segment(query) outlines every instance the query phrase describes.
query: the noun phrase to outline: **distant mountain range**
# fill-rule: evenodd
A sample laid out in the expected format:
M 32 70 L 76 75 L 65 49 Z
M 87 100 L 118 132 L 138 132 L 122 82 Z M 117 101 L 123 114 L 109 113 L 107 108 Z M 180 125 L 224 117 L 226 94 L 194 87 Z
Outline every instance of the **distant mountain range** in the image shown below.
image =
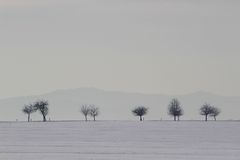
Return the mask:
M 105 120 L 133 120 L 138 119 L 132 115 L 131 110 L 138 105 L 143 105 L 149 108 L 149 112 L 145 119 L 148 120 L 169 120 L 173 119 L 167 115 L 167 107 L 171 98 L 179 98 L 185 113 L 182 119 L 187 120 L 200 120 L 204 118 L 199 115 L 199 108 L 203 103 L 207 102 L 220 108 L 222 112 L 218 119 L 225 120 L 240 120 L 240 97 L 235 97 L 221 96 L 205 92 L 200 92 L 184 95 L 175 96 L 147 94 L 131 93 L 112 91 L 106 91 L 93 88 L 78 88 L 80 89 L 59 90 L 46 94 L 34 96 L 10 98 L 0 100 L 0 109 L 1 107 L 0 118 L 1 121 L 15 121 L 16 119 L 20 121 L 26 120 L 26 116 L 21 111 L 24 105 L 38 100 L 44 99 L 49 101 L 50 105 L 50 112 L 48 117 L 52 120 L 82 120 L 84 118 L 79 111 L 82 104 L 94 104 L 100 108 L 100 116 L 96 119 Z M 41 116 L 37 113 L 32 114 L 32 120 L 41 120 Z

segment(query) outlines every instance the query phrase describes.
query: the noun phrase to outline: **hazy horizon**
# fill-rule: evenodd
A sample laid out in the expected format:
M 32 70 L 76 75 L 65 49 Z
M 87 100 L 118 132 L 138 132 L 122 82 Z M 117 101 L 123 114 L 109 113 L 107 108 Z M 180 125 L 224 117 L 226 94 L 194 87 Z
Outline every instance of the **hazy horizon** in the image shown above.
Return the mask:
M 173 94 L 155 93 L 150 93 L 138 92 L 130 91 L 112 90 L 108 90 L 100 88 L 92 87 L 80 87 L 76 88 L 62 88 L 49 91 L 40 93 L 26 95 L 22 95 L 6 97 L 0 98 L 0 100 L 10 99 L 13 98 L 28 97 L 35 96 L 39 96 L 47 94 L 55 93 L 56 92 L 67 91 L 82 90 L 86 89 L 89 90 L 93 90 L 107 92 L 114 92 L 128 94 L 134 94 L 145 95 L 154 96 L 154 95 L 161 96 L 159 95 L 165 96 L 169 96 L 173 98 L 175 97 L 182 96 L 197 94 L 206 95 L 212 95 L 224 97 L 240 97 L 240 96 L 223 95 L 221 94 L 210 92 L 202 90 L 185 93 Z
M 92 87 L 106 90 L 154 94 L 179 95 L 202 91 L 228 96 L 240 96 L 240 61 L 240 47 L 238 43 L 240 35 L 239 7 L 240 1 L 208 0 L 184 0 L 180 1 L 174 0 L 144 1 L 131 0 L 127 1 L 107 0 L 100 1 L 90 0 L 10 0 L 0 2 L 0 22 L 1 26 L 0 33 L 0 71 L 1 75 L 0 86 L 0 99 L 4 98 L 42 94 L 61 89 Z
M 142 94 L 134 93 L 102 90 L 94 88 L 81 88 L 79 89 L 59 90 L 39 95 L 35 95 L 23 97 L 15 97 L 4 99 L 0 99 L 0 108 L 2 108 L 2 113 L 0 119 L 1 120 L 15 121 L 17 118 L 20 122 L 26 119 L 26 115 L 22 113 L 22 107 L 25 105 L 31 104 L 38 100 L 47 100 L 49 103 L 49 112 L 48 116 L 53 120 L 78 120 L 84 118 L 79 111 L 82 104 L 93 104 L 99 107 L 101 113 L 98 117 L 98 120 L 132 120 L 137 119 L 132 114 L 131 109 L 139 105 L 143 105 L 150 109 L 146 116 L 146 120 L 170 120 L 173 118 L 168 115 L 167 108 L 172 98 L 176 98 L 179 100 L 184 111 L 184 116 L 180 118 L 183 120 L 200 120 L 204 117 L 199 114 L 199 109 L 204 103 L 208 103 L 217 107 L 222 111 L 217 120 L 239 120 L 238 107 L 240 104 L 240 97 L 235 97 L 221 96 L 205 92 L 196 92 L 191 94 L 181 95 L 161 95 L 163 94 L 155 95 Z M 34 121 L 42 118 L 39 114 L 33 114 L 32 117 Z

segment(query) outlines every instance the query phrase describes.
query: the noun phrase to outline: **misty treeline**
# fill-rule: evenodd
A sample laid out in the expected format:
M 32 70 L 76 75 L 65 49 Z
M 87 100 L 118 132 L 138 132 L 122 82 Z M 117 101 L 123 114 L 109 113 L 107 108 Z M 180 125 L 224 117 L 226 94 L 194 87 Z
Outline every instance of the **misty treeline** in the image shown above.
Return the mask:
M 47 122 L 46 116 L 48 115 L 49 111 L 49 105 L 48 101 L 44 100 L 40 100 L 33 103 L 23 106 L 25 107 L 21 110 L 27 115 L 27 119 L 29 123 L 31 120 L 31 114 L 38 111 L 42 116 L 43 120 L 43 122 Z M 167 109 L 170 116 L 172 116 L 174 121 L 180 121 L 180 117 L 184 115 L 184 111 L 180 102 L 178 99 L 174 98 L 170 102 Z M 221 113 L 220 109 L 210 104 L 206 103 L 201 106 L 199 110 L 200 115 L 204 116 L 204 120 L 208 122 L 208 117 L 212 117 L 215 121 L 217 120 L 217 116 Z M 88 122 L 88 116 L 92 117 L 93 121 L 96 121 L 96 118 L 99 114 L 99 108 L 92 104 L 91 105 L 85 104 L 81 106 L 80 111 L 84 117 L 86 122 L 87 120 Z M 140 121 L 144 121 L 144 117 L 148 112 L 149 110 L 150 109 L 144 106 L 138 106 L 133 109 L 132 110 L 133 115 L 138 116 Z

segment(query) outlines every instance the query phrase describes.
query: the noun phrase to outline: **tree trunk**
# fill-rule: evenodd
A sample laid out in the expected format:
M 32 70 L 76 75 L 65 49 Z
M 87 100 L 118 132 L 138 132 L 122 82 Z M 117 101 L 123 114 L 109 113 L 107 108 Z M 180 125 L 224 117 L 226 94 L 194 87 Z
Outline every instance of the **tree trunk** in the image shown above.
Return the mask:
M 214 120 L 216 121 L 216 116 L 214 116 Z
M 28 114 L 28 122 L 30 122 L 30 114 Z
M 205 115 L 205 121 L 208 121 L 208 115 Z
M 96 121 L 95 116 L 93 116 L 94 120 L 95 121 Z
M 43 122 L 46 122 L 46 117 L 47 116 L 43 115 Z
M 176 116 L 174 116 L 174 121 L 176 121 Z
M 178 115 L 178 121 L 180 121 L 180 117 Z
M 141 115 L 140 117 L 140 121 L 142 121 L 143 120 Z
M 88 121 L 87 116 L 85 116 L 85 121 Z

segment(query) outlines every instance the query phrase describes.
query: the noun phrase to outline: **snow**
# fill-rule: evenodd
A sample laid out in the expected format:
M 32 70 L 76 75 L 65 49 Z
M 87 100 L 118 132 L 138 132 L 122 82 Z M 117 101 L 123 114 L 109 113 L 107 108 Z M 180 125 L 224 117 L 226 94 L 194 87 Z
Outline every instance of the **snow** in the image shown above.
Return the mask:
M 142 123 L 133 121 L 106 121 L 90 122 L 76 121 L 74 122 L 49 122 L 45 123 L 39 122 L 26 123 L 20 122 L 12 122 L 0 123 L 0 159 L 3 160 L 81 160 L 146 160 L 226 160 L 239 160 L 240 154 L 240 126 L 239 122 L 222 121 L 216 122 L 184 121 L 180 122 L 160 121 L 146 121 Z

